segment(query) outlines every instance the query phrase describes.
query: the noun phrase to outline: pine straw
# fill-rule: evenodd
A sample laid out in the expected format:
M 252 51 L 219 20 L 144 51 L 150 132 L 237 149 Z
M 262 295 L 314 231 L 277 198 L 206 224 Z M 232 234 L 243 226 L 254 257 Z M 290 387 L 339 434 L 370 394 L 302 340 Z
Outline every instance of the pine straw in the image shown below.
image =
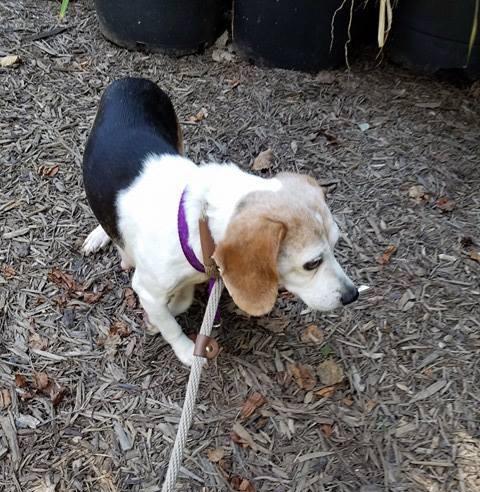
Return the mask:
M 199 403 L 178 490 L 202 490 L 313 491 L 479 491 L 479 386 L 479 264 L 468 255 L 479 250 L 480 185 L 478 91 L 457 88 L 440 81 L 415 76 L 387 64 L 378 69 L 370 59 L 354 63 L 351 73 L 340 71 L 318 77 L 278 70 L 265 70 L 237 60 L 232 63 L 213 63 L 210 50 L 202 55 L 174 60 L 158 55 L 126 52 L 101 38 L 90 3 L 71 2 L 63 32 L 56 29 L 58 2 L 5 1 L 0 5 L 1 27 L 0 55 L 19 54 L 23 64 L 0 70 L 2 171 L 0 179 L 0 326 L 1 332 L 0 379 L 1 400 L 0 489 L 7 491 L 155 491 L 165 471 L 188 375 L 162 340 L 144 336 L 142 313 L 128 289 L 131 278 L 121 271 L 113 248 L 92 258 L 82 258 L 78 247 L 95 223 L 87 206 L 81 180 L 81 155 L 102 89 L 114 78 L 133 73 L 150 77 L 169 92 L 183 122 L 206 108 L 207 118 L 184 125 L 187 154 L 194 160 L 231 160 L 246 168 L 260 151 L 272 148 L 275 165 L 265 174 L 288 170 L 304 172 L 337 186 L 329 201 L 345 233 L 338 247 L 340 259 L 357 283 L 372 286 L 352 308 L 327 314 L 313 314 L 285 292 L 271 316 L 257 320 L 245 318 L 225 297 L 223 304 L 224 323 L 217 336 L 224 350 L 204 374 Z M 310 390 L 303 389 L 298 364 L 309 374 L 325 359 L 332 359 L 345 373 L 345 381 L 325 391 L 315 374 Z M 198 329 L 206 294 L 200 289 L 194 308 L 180 320 L 189 332 Z M 55 406 L 49 391 L 36 389 L 32 376 L 44 372 L 63 394 Z M 242 419 L 241 408 L 253 390 L 263 394 L 267 402 Z M 301 342 L 301 331 L 314 322 L 325 335 L 320 344 Z M 55 268 L 74 277 L 71 289 L 49 273 Z M 456 201 L 453 211 L 443 212 L 434 202 L 442 196 Z M 391 243 L 399 248 L 383 266 L 376 261 Z M 427 197 L 409 197 L 410 187 L 423 184 Z M 15 374 L 25 375 L 25 388 L 15 385 Z

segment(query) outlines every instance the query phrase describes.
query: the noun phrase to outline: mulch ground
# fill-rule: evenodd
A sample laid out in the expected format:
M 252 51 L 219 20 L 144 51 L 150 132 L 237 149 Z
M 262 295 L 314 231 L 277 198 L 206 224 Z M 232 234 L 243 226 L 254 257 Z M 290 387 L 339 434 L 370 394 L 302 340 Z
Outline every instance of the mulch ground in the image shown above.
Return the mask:
M 102 38 L 90 2 L 72 2 L 62 32 L 56 32 L 59 3 L 5 0 L 0 6 L 0 55 L 19 55 L 21 62 L 0 70 L 0 148 L 0 491 L 157 491 L 165 471 L 182 405 L 188 373 L 161 339 L 144 335 L 142 313 L 113 248 L 89 258 L 81 257 L 80 244 L 95 224 L 82 188 L 81 157 L 101 92 L 113 78 L 135 74 L 157 81 L 171 96 L 184 127 L 187 155 L 194 160 L 231 160 L 247 170 L 259 152 L 272 148 L 274 159 L 265 176 L 287 169 L 311 174 L 330 186 L 329 202 L 345 234 L 338 247 L 339 258 L 357 284 L 370 287 L 353 306 L 332 313 L 314 314 L 284 291 L 270 316 L 258 319 L 245 317 L 225 296 L 222 303 L 223 325 L 216 334 L 224 351 L 206 370 L 177 490 L 316 491 L 384 491 L 471 492 L 480 491 L 479 370 L 480 330 L 480 195 L 480 89 L 420 76 L 368 57 L 353 62 L 351 69 L 313 75 L 259 68 L 240 60 L 215 62 L 211 52 L 177 59 L 119 49 Z M 195 305 L 180 321 L 188 332 L 197 331 L 205 302 L 205 291 L 200 288 Z

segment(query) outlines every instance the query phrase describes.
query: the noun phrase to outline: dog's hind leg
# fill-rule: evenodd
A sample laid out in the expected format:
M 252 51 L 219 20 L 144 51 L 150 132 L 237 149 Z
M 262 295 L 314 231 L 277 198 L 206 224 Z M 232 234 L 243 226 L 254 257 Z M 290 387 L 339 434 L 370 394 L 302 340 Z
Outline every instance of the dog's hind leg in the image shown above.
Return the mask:
M 88 255 L 96 252 L 103 248 L 110 242 L 110 238 L 105 231 L 102 226 L 99 225 L 88 235 L 84 242 L 82 246 L 82 252 L 86 255 Z

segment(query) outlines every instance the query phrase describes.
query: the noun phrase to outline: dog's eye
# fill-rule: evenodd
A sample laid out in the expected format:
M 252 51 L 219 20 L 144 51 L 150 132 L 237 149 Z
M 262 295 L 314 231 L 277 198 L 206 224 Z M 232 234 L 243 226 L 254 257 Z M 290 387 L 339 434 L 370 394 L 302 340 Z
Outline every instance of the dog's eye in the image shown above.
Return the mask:
M 305 270 L 310 271 L 317 269 L 321 264 L 323 260 L 321 259 L 323 258 L 317 258 L 317 259 L 310 261 L 304 264 L 303 267 Z

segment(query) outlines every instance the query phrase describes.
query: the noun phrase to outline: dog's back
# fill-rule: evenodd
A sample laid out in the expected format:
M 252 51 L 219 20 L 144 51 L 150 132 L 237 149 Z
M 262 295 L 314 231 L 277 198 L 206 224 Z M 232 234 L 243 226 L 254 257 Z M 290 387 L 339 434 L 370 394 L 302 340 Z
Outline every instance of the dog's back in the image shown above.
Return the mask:
M 94 214 L 109 236 L 116 242 L 120 241 L 119 233 L 117 225 L 116 200 L 118 193 L 128 187 L 142 171 L 145 160 L 149 155 L 182 154 L 182 140 L 181 133 L 173 106 L 168 96 L 155 84 L 149 80 L 138 78 L 125 78 L 112 82 L 104 92 L 91 133 L 88 139 L 83 161 L 83 177 L 87 198 Z

